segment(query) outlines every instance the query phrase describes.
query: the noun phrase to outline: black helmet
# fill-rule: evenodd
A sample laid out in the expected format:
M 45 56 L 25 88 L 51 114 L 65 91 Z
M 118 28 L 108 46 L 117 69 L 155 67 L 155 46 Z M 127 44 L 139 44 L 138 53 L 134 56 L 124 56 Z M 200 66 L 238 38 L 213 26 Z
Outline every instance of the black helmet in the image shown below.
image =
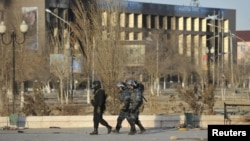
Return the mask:
M 96 89 L 101 88 L 101 82 L 99 81 L 93 81 L 92 86 L 93 89 Z
M 131 86 L 136 87 L 138 86 L 138 82 L 136 80 L 130 79 L 132 80 L 128 80 L 126 84 Z
M 125 82 L 118 82 L 116 86 L 119 88 L 125 89 L 127 87 Z

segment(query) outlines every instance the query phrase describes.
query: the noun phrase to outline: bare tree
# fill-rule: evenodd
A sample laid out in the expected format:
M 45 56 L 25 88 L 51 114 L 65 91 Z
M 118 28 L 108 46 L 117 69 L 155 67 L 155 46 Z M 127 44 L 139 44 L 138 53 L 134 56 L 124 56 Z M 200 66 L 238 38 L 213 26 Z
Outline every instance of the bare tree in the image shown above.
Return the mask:
M 160 60 L 165 64 L 161 65 L 164 66 L 164 69 L 160 71 L 165 72 L 171 75 L 171 78 L 174 74 L 174 76 L 178 76 L 178 82 L 181 82 L 180 77 L 182 78 L 182 82 L 183 86 L 188 82 L 188 79 L 192 72 L 195 72 L 196 67 L 194 63 L 192 61 L 191 56 L 187 56 L 187 54 L 186 53 L 182 54 L 179 52 L 180 48 L 183 48 L 185 52 L 185 46 L 183 45 L 179 45 L 179 33 L 174 31 L 171 34 L 167 34 L 164 40 L 165 48 L 166 51 L 162 51 L 164 52 L 164 59 Z
M 188 87 L 184 88 L 178 87 L 177 90 L 179 95 L 181 99 L 189 105 L 191 109 L 194 114 L 201 115 L 206 109 L 208 112 L 208 114 L 214 114 L 213 108 L 214 106 L 215 101 L 214 96 L 214 91 L 215 87 L 211 85 L 207 86 L 202 94 L 198 94 L 195 90 L 194 87 Z
M 144 66 L 146 70 L 150 77 L 150 86 L 151 94 L 154 94 L 155 93 L 153 88 L 154 86 L 154 82 L 158 79 L 163 77 L 165 82 L 165 75 L 167 74 L 171 74 L 174 67 L 175 66 L 173 58 L 175 56 L 172 54 L 176 53 L 175 47 L 171 45 L 171 39 L 169 39 L 169 37 L 170 35 L 162 33 L 161 31 L 153 31 L 151 34 L 151 31 L 146 39 L 148 43 L 149 46 L 146 51 L 146 58 L 145 56 L 146 61 L 144 62 L 146 62 Z
M 71 70 L 69 66 L 70 66 L 70 62 L 68 57 L 67 59 L 67 57 L 63 55 L 59 55 L 58 57 L 57 55 L 55 59 L 51 61 L 51 71 L 54 75 L 58 77 L 60 81 L 60 88 L 59 92 L 58 99 L 62 105 L 63 103 L 64 105 L 64 100 L 66 100 L 66 105 L 68 102 L 68 94 L 66 91 L 64 94 L 64 79 L 67 78 L 70 73 Z
M 75 36 L 78 40 L 81 45 L 82 54 L 84 55 L 87 61 L 86 66 L 87 72 L 90 79 L 91 72 L 96 74 L 92 74 L 92 79 L 94 79 L 102 81 L 103 86 L 108 96 L 108 108 L 107 108 L 110 113 L 116 113 L 118 109 L 116 105 L 117 99 L 117 90 L 116 85 L 117 81 L 122 80 L 121 76 L 124 66 L 126 62 L 124 61 L 126 49 L 122 44 L 121 39 L 121 28 L 119 23 L 119 19 L 121 12 L 120 1 L 116 1 L 104 0 L 97 4 L 95 1 L 87 1 L 87 6 L 82 3 L 81 1 L 77 1 L 75 5 L 72 9 L 76 19 L 76 22 L 71 26 Z M 101 7 L 104 6 L 105 10 Z
M 159 59 L 159 54 L 161 53 L 160 49 L 162 49 L 162 39 L 160 38 L 161 34 L 156 31 L 152 33 L 150 31 L 148 37 L 145 39 L 148 44 L 147 45 L 149 46 L 146 50 L 145 65 L 144 66 L 150 78 L 149 79 L 150 91 L 152 95 L 157 95 L 155 94 L 158 93 L 153 90 L 157 90 L 156 85 L 160 85 L 156 83 L 159 83 L 159 68 L 163 68 L 161 64 L 160 66 L 159 64 L 161 61 Z M 155 86 L 154 88 L 154 84 L 156 84 Z

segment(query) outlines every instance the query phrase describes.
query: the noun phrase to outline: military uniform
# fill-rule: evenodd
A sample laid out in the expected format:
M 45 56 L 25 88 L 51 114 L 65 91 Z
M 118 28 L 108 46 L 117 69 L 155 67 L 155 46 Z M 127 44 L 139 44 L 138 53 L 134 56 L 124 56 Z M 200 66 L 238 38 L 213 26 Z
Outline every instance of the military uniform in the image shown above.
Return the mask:
M 121 106 L 119 115 L 117 119 L 117 122 L 115 130 L 112 131 L 115 133 L 119 133 L 120 128 L 122 127 L 121 124 L 122 126 L 122 122 L 126 117 L 127 119 L 129 111 L 130 97 L 130 92 L 128 88 L 126 88 L 126 85 L 124 88 L 120 88 L 120 92 L 119 99 L 121 103 Z M 134 125 L 129 121 L 128 121 L 130 125 L 131 124 Z
M 140 107 L 143 103 L 143 92 L 139 86 L 137 82 L 136 82 L 137 84 L 132 85 L 131 90 L 130 88 L 130 93 L 131 99 L 129 109 L 130 113 L 129 111 L 129 120 L 131 121 L 139 127 L 141 132 L 140 133 L 146 132 L 145 131 L 145 129 L 141 123 L 139 119 L 139 115 L 140 111 L 139 109 Z M 132 127 L 134 127 L 135 126 L 131 126 L 131 129 L 129 134 L 133 135 L 134 134 L 136 133 L 136 129 Z

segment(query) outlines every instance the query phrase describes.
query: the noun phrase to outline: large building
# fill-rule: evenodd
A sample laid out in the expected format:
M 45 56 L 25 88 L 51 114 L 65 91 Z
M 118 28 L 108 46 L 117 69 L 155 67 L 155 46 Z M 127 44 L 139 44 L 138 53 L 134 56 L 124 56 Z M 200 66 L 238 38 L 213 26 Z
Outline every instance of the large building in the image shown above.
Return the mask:
M 237 31 L 236 34 L 232 35 L 237 39 L 237 64 L 242 71 L 241 70 L 242 78 L 242 87 L 250 87 L 250 80 L 249 73 L 248 73 L 250 69 L 249 67 L 250 61 L 249 55 L 250 47 L 250 31 L 248 30 L 243 30 L 241 31 Z
M 247 57 L 247 53 L 249 52 L 250 48 L 250 33 L 249 29 L 248 31 L 243 30 L 245 31 L 237 31 L 235 35 L 234 35 L 236 39 L 237 37 L 237 62 L 238 60 L 237 64 L 240 64 L 249 63 L 248 59 L 247 61 L 245 60 L 249 57 Z
M 174 5 L 147 3 L 143 3 L 128 1 L 124 1 L 119 5 L 124 9 L 119 12 L 119 25 L 124 28 L 124 31 L 120 33 L 120 40 L 128 41 L 126 46 L 135 54 L 134 64 L 128 64 L 128 66 L 135 67 L 143 65 L 147 63 L 137 54 L 146 55 L 147 51 L 148 42 L 144 40 L 151 35 L 157 49 L 160 45 L 166 48 L 174 48 L 177 50 L 177 54 L 184 56 L 190 59 L 190 64 L 194 64 L 203 71 L 207 71 L 212 83 L 218 82 L 222 74 L 229 76 L 230 72 L 225 70 L 236 63 L 237 53 L 236 41 L 232 37 L 232 33 L 235 33 L 236 21 L 236 10 L 232 9 L 228 9 L 212 8 L 183 5 Z M 41 55 L 48 53 L 47 42 L 47 31 L 50 30 L 48 26 L 53 18 L 59 20 L 58 18 L 45 12 L 45 9 L 50 9 L 66 21 L 71 21 L 71 7 L 70 0 L 43 0 L 14 0 L 8 1 L 6 0 L 1 2 L 1 20 L 8 21 L 14 24 L 13 19 L 15 13 L 26 13 L 26 22 L 29 22 L 32 33 L 27 33 L 27 38 L 30 37 L 30 41 L 26 43 L 26 47 Z M 105 26 L 109 21 L 111 14 L 103 10 L 103 26 Z M 64 48 L 65 41 L 63 41 L 59 50 L 49 50 L 52 54 Z M 140 76 L 134 69 L 127 69 L 132 72 L 136 76 Z M 34 75 L 29 79 L 34 80 L 39 78 Z M 35 19 L 33 19 L 31 14 L 35 14 Z M 59 25 L 62 28 L 67 25 Z M 162 60 L 157 60 L 156 64 Z M 31 75 L 32 71 L 27 74 Z

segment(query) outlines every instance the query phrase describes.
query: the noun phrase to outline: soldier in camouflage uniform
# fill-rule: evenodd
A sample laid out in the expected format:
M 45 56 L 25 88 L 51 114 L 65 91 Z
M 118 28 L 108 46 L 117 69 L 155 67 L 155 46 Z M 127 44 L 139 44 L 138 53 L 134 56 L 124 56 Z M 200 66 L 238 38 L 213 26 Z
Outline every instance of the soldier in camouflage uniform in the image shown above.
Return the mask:
M 124 119 L 128 117 L 129 110 L 130 98 L 130 92 L 126 85 L 127 84 L 123 82 L 119 82 L 117 85 L 117 86 L 119 89 L 119 94 L 120 92 L 119 99 L 121 103 L 121 107 L 119 115 L 117 119 L 117 122 L 116 127 L 113 131 L 113 133 L 119 133 L 121 126 L 122 128 L 122 123 Z M 129 121 L 127 118 L 127 122 L 128 121 L 130 125 L 134 126 L 134 123 L 131 123 L 134 121 Z
M 141 134 L 145 132 L 145 129 L 141 123 L 139 119 L 139 109 L 140 107 L 143 103 L 143 92 L 141 88 L 140 87 L 139 83 L 135 80 L 128 80 L 127 83 L 127 85 L 130 90 L 130 95 L 131 99 L 129 109 L 129 119 L 130 121 L 134 121 L 133 123 L 137 125 L 140 129 L 140 133 L 138 134 Z M 131 132 L 130 130 L 129 134 L 132 135 L 136 133 L 136 129 L 131 128 Z M 133 125 L 132 127 L 134 127 Z

